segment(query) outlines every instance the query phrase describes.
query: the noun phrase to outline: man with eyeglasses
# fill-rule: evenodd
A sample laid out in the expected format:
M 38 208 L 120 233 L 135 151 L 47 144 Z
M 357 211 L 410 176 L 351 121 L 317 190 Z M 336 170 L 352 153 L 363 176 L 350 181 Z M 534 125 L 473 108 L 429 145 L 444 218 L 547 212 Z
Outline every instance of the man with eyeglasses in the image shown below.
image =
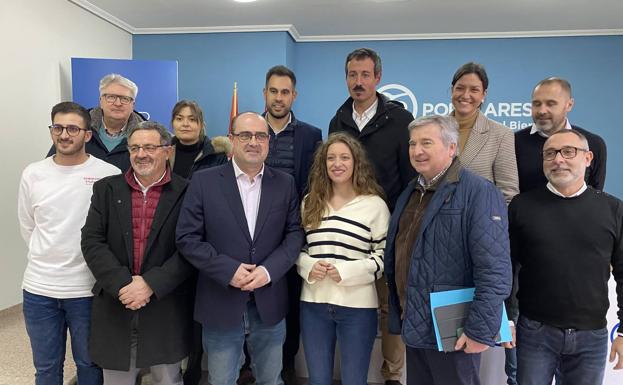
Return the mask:
M 585 174 L 594 157 L 587 139 L 579 130 L 560 130 L 549 136 L 542 150 L 542 168 L 548 182 L 540 187 L 516 196 L 509 205 L 509 228 L 513 266 L 518 273 L 518 288 L 517 296 L 519 315 L 517 329 L 517 380 L 520 385 L 550 384 L 557 370 L 565 385 L 586 384 L 602 384 L 606 362 L 609 333 L 606 322 L 606 313 L 608 309 L 608 282 L 611 270 L 617 285 L 618 318 L 623 321 L 623 202 L 617 198 L 586 185 Z M 614 369 L 623 369 L 623 322 L 618 329 L 609 354 L 609 361 L 613 362 L 619 357 Z M 509 314 L 516 319 L 518 314 Z
M 92 193 L 93 183 L 102 178 L 120 173 L 119 169 L 85 152 L 85 144 L 91 139 L 90 118 L 88 111 L 80 105 L 69 102 L 63 102 L 54 106 L 51 113 L 52 124 L 49 128 L 56 154 L 43 160 L 31 164 L 23 171 L 18 194 L 18 215 L 21 233 L 28 247 L 28 262 L 23 279 L 23 309 L 27 332 L 30 339 L 36 373 L 35 385 L 61 385 L 63 381 L 63 367 L 68 329 L 71 337 L 72 355 L 77 368 L 77 379 L 80 384 L 93 385 L 102 384 L 102 371 L 92 361 L 88 351 L 92 296 L 94 279 L 85 262 L 80 246 L 80 230 L 85 221 Z
M 94 297 L 89 351 L 93 360 L 103 368 L 104 384 L 133 385 L 141 368 L 149 368 L 153 385 L 182 385 L 181 361 L 187 356 L 192 328 L 191 266 L 178 252 L 175 242 L 175 230 L 187 183 L 185 179 L 172 173 L 167 161 L 171 155 L 171 136 L 167 129 L 159 123 L 149 121 L 140 123 L 127 133 L 131 167 L 125 173 L 95 183 L 92 202 L 82 234 L 82 248 L 86 261 L 96 280 L 93 290 Z
M 543 145 L 549 136 L 562 130 L 573 129 L 583 134 L 587 139 L 594 157 L 586 172 L 586 181 L 589 186 L 599 190 L 603 190 L 606 176 L 606 160 L 607 156 L 606 145 L 603 139 L 599 136 L 575 125 L 571 125 L 567 116 L 574 106 L 574 101 L 570 84 L 567 80 L 556 77 L 550 77 L 539 82 L 535 87 L 532 93 L 532 117 L 534 124 L 515 133 L 515 144 L 519 181 L 520 192 L 525 192 L 543 186 L 547 181 L 542 171 L 541 156 Z
M 285 338 L 285 317 L 288 306 L 288 294 L 285 276 L 296 260 L 303 242 L 298 195 L 294 178 L 290 175 L 265 165 L 270 137 L 266 120 L 259 114 L 248 112 L 239 115 L 234 119 L 230 136 L 233 146 L 233 155 L 230 163 L 197 172 L 193 176 L 181 210 L 177 228 L 177 244 L 180 251 L 199 271 L 196 294 L 195 319 L 203 325 L 203 345 L 208 357 L 209 383 L 213 385 L 231 385 L 236 383 L 241 363 L 243 345 L 246 340 L 258 384 L 281 385 L 282 349 Z
M 92 133 L 92 139 L 86 144 L 86 152 L 114 165 L 124 172 L 131 166 L 127 150 L 127 132 L 145 119 L 139 113 L 134 111 L 135 101 L 139 90 L 135 83 L 119 74 L 108 74 L 100 80 L 99 89 L 100 97 L 99 106 L 90 110 Z M 54 154 L 54 147 L 49 151 L 48 156 Z
M 548 137 L 557 132 L 573 129 L 581 133 L 586 137 L 592 151 L 593 157 L 585 174 L 585 179 L 588 185 L 599 190 L 603 190 L 605 182 L 607 152 L 605 142 L 601 137 L 575 125 L 571 125 L 567 116 L 574 106 L 571 85 L 567 80 L 557 77 L 550 77 L 540 81 L 534 88 L 531 96 L 532 100 L 532 113 L 533 125 L 515 132 L 515 150 L 517 162 L 520 192 L 526 192 L 544 186 L 547 182 L 543 169 L 541 152 Z M 506 365 L 505 369 L 509 385 L 517 385 L 516 379 L 516 354 L 512 344 L 506 343 Z M 507 300 L 508 311 L 516 314 L 516 309 L 509 309 L 516 305 Z M 512 320 L 513 327 L 516 320 Z M 515 286 L 513 291 L 518 290 Z

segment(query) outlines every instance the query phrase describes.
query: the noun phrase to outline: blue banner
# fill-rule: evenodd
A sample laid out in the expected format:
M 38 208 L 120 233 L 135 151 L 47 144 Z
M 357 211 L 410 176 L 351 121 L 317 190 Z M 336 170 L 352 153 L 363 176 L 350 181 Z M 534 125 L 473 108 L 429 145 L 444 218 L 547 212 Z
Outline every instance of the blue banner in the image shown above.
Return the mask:
M 158 121 L 166 126 L 170 125 L 172 109 L 178 99 L 178 61 L 169 61 L 101 59 L 71 58 L 73 101 L 82 105 L 87 108 L 99 106 L 99 81 L 106 75 L 112 73 L 118 73 L 136 83 L 139 91 L 136 100 L 135 109 L 148 119 Z

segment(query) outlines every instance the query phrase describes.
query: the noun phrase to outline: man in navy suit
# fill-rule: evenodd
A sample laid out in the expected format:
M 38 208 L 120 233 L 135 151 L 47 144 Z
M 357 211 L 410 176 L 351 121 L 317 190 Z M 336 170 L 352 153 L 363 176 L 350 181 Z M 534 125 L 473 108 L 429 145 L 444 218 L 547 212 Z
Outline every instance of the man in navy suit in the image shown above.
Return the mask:
M 293 177 L 264 165 L 268 152 L 270 136 L 265 118 L 255 113 L 248 112 L 238 115 L 234 120 L 230 137 L 233 144 L 233 157 L 228 164 L 195 173 L 183 204 L 177 226 L 177 242 L 179 250 L 199 271 L 195 308 L 195 319 L 203 325 L 203 346 L 208 355 L 209 382 L 213 385 L 233 385 L 236 381 L 241 362 L 243 345 L 246 340 L 254 367 L 254 374 L 259 384 L 281 384 L 282 348 L 285 338 L 285 317 L 288 306 L 286 274 L 297 258 L 303 242 L 297 191 Z

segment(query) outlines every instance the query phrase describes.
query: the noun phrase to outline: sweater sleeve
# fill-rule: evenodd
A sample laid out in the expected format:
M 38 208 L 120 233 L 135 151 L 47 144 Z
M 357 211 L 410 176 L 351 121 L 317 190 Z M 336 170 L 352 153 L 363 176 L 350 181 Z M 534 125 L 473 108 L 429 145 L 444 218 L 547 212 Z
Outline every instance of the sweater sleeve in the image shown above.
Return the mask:
M 520 251 L 521 242 L 518 240 L 520 232 L 517 228 L 516 209 L 517 200 L 513 200 L 509 206 L 508 214 L 510 246 L 510 252 L 513 276 L 513 283 L 510 296 L 505 301 L 508 317 L 516 323 L 519 315 L 519 309 L 517 296 L 518 288 L 518 276 L 520 265 L 518 258 Z
M 30 195 L 30 184 L 27 177 L 27 172 L 25 171 L 22 175 L 19 188 L 18 197 L 18 203 L 17 208 L 21 236 L 28 245 L 35 226 L 34 214 L 34 210 L 32 206 Z
M 335 264 L 342 280 L 337 284 L 340 286 L 352 286 L 369 284 L 382 276 L 384 265 L 383 257 L 385 248 L 386 238 L 389 220 L 389 211 L 385 203 L 379 197 L 370 198 L 372 206 L 363 208 L 371 218 L 368 224 L 370 228 L 371 239 L 370 244 L 370 256 L 366 259 L 351 261 L 341 261 Z
M 588 179 L 587 184 L 593 187 L 598 190 L 603 190 L 605 183 L 606 173 L 607 151 L 606 145 L 604 141 L 601 137 L 596 137 L 591 150 L 594 155 L 593 161 L 593 166 L 589 175 L 588 174 Z
M 315 263 L 319 261 L 319 259 L 315 259 L 309 256 L 308 252 L 304 248 L 301 252 L 296 262 L 298 274 L 304 279 L 304 281 L 310 284 L 313 284 L 318 281 L 313 280 L 309 280 L 309 275 Z

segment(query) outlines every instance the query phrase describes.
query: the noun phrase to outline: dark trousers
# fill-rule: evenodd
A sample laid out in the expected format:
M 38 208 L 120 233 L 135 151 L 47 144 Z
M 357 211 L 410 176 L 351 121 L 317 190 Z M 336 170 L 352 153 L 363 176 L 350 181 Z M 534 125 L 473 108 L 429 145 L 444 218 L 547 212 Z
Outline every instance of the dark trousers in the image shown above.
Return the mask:
M 480 363 L 480 354 L 467 354 L 461 351 L 446 353 L 430 349 L 422 349 L 412 348 L 407 346 L 406 350 L 407 372 L 407 385 L 480 385 L 479 373 Z
M 288 290 L 288 299 L 289 303 L 288 312 L 286 318 L 286 339 L 283 348 L 283 370 L 294 370 L 295 364 L 295 357 L 299 350 L 300 328 L 300 299 L 302 284 L 302 279 L 298 273 L 295 265 L 290 269 L 286 275 Z
M 516 347 L 511 349 L 505 349 L 505 371 L 507 378 L 507 385 L 517 385 L 517 362 Z

